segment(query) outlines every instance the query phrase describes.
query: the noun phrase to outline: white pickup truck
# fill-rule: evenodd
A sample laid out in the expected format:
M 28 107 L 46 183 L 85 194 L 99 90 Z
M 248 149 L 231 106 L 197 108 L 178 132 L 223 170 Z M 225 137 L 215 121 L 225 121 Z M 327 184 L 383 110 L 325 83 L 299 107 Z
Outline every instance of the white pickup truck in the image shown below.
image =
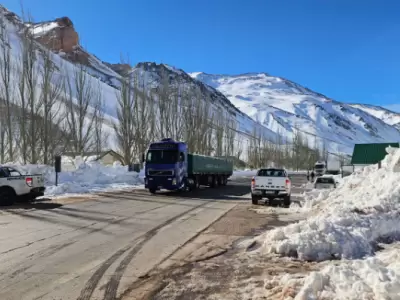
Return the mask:
M 45 191 L 43 175 L 22 175 L 19 171 L 14 168 L 7 166 L 0 166 L 0 206 L 8 205 L 12 205 L 17 199 L 17 197 L 21 196 L 25 197 L 30 200 L 32 200 L 39 196 L 43 196 Z
M 284 206 L 289 207 L 291 202 L 291 181 L 287 173 L 284 169 L 269 168 L 258 170 L 257 175 L 252 178 L 251 186 L 251 190 L 252 204 L 258 204 L 258 201 L 264 199 L 262 198 L 267 198 L 269 202 L 277 198 L 283 201 Z

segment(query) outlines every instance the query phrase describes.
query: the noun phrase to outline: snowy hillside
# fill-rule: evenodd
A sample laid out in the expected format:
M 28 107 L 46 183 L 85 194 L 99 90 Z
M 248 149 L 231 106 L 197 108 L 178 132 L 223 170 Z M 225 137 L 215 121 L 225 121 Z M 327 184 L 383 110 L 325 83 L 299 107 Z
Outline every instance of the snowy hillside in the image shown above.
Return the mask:
M 351 153 L 354 143 L 384 142 L 400 140 L 400 132 L 392 125 L 400 122 L 400 116 L 389 111 L 385 112 L 373 106 L 351 105 L 335 101 L 319 93 L 314 92 L 291 81 L 264 73 L 251 73 L 233 76 L 227 75 L 213 75 L 199 72 L 189 74 L 194 78 L 203 82 L 208 85 L 217 89 L 221 92 L 237 107 L 243 112 L 272 130 L 291 137 L 294 127 L 307 134 L 309 141 L 314 141 L 314 136 L 325 138 L 326 142 L 331 142 L 329 149 L 335 151 L 335 143 L 337 150 Z
M 55 86 L 60 84 L 59 80 L 69 80 L 73 83 L 72 88 L 68 93 L 74 103 L 77 103 L 78 92 L 74 78 L 82 69 L 85 74 L 85 80 L 87 87 L 104 101 L 101 107 L 104 117 L 103 129 L 108 137 L 104 146 L 108 148 L 117 149 L 117 146 L 112 124 L 116 122 L 119 90 L 121 75 L 112 68 L 113 65 L 103 62 L 94 55 L 88 52 L 79 45 L 79 38 L 73 26 L 72 21 L 65 17 L 50 21 L 35 23 L 24 23 L 15 14 L 0 5 L 0 15 L 5 29 L 6 41 L 3 45 L 10 44 L 11 54 L 11 63 L 17 71 L 22 52 L 22 40 L 21 35 L 26 27 L 35 39 L 37 49 L 51 49 L 50 59 L 55 68 L 51 84 Z M 276 134 L 269 129 L 257 123 L 238 109 L 220 92 L 192 78 L 183 71 L 164 64 L 140 63 L 130 71 L 134 74 L 139 75 L 140 81 L 146 84 L 146 89 L 150 90 L 159 88 L 161 84 L 161 73 L 168 78 L 168 84 L 172 86 L 179 84 L 184 86 L 188 89 L 199 89 L 198 99 L 210 99 L 214 108 L 219 107 L 230 115 L 237 123 L 234 128 L 244 141 L 257 127 L 269 140 L 276 140 Z M 42 81 L 43 65 L 42 60 L 36 60 L 38 82 Z M 65 98 L 60 97 L 56 104 L 56 111 L 65 111 Z M 19 105 L 19 99 L 18 90 L 14 89 L 13 94 L 14 104 Z M 21 72 L 12 74 L 14 82 L 18 82 Z M 86 125 L 90 123 L 93 116 L 89 114 L 85 119 Z M 40 86 L 36 86 L 38 98 L 33 101 L 39 100 L 41 91 Z M 60 119 L 61 124 L 66 119 Z
M 126 64 L 110 64 L 105 62 L 88 52 L 79 45 L 79 37 L 70 19 L 64 16 L 55 20 L 37 23 L 24 23 L 13 13 L 0 6 L 0 13 L 5 25 L 11 47 L 12 60 L 17 65 L 21 55 L 21 30 L 28 27 L 40 47 L 52 49 L 51 59 L 57 70 L 54 78 L 72 78 L 82 67 L 92 90 L 100 94 L 104 102 L 101 109 L 104 114 L 104 131 L 109 134 L 105 147 L 115 149 L 117 145 L 112 126 L 117 120 L 117 106 L 121 75 L 129 73 L 138 75 L 148 90 L 156 90 L 161 86 L 162 76 L 168 78 L 168 84 L 172 86 L 182 85 L 187 89 L 200 91 L 197 99 L 211 99 L 213 109 L 219 107 L 236 121 L 235 129 L 242 144 L 246 145 L 250 135 L 257 129 L 271 141 L 277 141 L 279 135 L 291 139 L 297 130 L 304 133 L 308 140 L 310 146 L 326 147 L 328 151 L 335 153 L 339 152 L 352 153 L 354 143 L 394 141 L 400 140 L 400 133 L 396 127 L 400 120 L 400 115 L 382 111 L 371 106 L 344 104 L 330 99 L 288 80 L 263 73 L 250 73 L 236 76 L 212 75 L 201 73 L 189 74 L 180 69 L 164 64 L 140 63 L 132 69 Z M 77 92 L 71 91 L 72 100 L 76 102 Z M 58 105 L 63 109 L 64 101 L 60 98 Z M 86 120 L 90 124 L 91 115 Z
M 171 86 L 175 86 L 178 84 L 183 84 L 187 88 L 191 90 L 198 88 L 200 91 L 203 99 L 211 99 L 212 103 L 215 107 L 221 107 L 231 115 L 237 122 L 237 130 L 239 135 L 245 140 L 248 136 L 254 132 L 254 128 L 261 130 L 266 137 L 273 141 L 277 139 L 277 135 L 267 127 L 262 126 L 253 120 L 234 105 L 219 91 L 206 85 L 200 81 L 194 79 L 182 70 L 165 64 L 159 64 L 148 62 L 138 63 L 133 69 L 132 73 L 139 75 L 140 78 L 144 78 L 148 85 L 152 84 L 156 86 L 163 82 L 162 76 L 167 76 Z
M 362 110 L 382 120 L 386 123 L 400 129 L 400 114 L 387 109 L 379 106 L 375 106 L 367 104 L 351 104 L 351 106 Z

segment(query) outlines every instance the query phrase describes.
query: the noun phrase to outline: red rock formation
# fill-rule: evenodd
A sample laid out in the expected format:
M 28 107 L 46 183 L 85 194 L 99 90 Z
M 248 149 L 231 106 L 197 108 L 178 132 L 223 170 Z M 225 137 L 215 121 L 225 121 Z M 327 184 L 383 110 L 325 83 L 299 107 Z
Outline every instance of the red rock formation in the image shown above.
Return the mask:
M 62 17 L 52 21 L 57 24 L 49 30 L 45 30 L 47 26 L 53 22 L 46 22 L 40 23 L 33 25 L 37 28 L 41 28 L 39 27 L 42 26 L 44 30 L 35 34 L 35 39 L 43 45 L 55 52 L 64 52 L 66 58 L 73 62 L 77 62 L 83 64 L 89 64 L 88 57 L 89 57 L 88 53 L 81 48 L 79 44 L 79 36 L 75 29 L 72 21 L 67 17 Z
M 63 17 L 55 20 L 54 22 L 58 25 L 47 31 L 45 31 L 36 35 L 36 39 L 42 44 L 57 52 L 62 51 L 68 53 L 74 51 L 74 48 L 79 45 L 79 38 L 78 34 L 75 30 L 72 21 L 67 17 Z M 40 28 L 41 25 L 45 29 L 46 25 L 50 24 L 50 21 L 45 23 L 35 24 L 35 27 Z

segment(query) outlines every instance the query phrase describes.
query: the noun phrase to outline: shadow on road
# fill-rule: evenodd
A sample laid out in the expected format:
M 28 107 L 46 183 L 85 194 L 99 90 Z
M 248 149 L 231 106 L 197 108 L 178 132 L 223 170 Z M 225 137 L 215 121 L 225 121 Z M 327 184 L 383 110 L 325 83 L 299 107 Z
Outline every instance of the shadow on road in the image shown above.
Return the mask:
M 40 210 L 49 210 L 58 208 L 62 206 L 62 204 L 58 203 L 46 202 L 52 200 L 50 199 L 45 198 L 47 199 L 42 199 L 38 201 L 25 201 L 21 200 L 10 206 L 0 206 L 0 210 L 11 210 L 16 209 L 21 210 L 19 209 L 33 210 L 31 209 Z
M 248 201 L 249 199 L 242 197 L 245 195 L 250 193 L 250 184 L 227 184 L 229 185 L 215 188 L 205 187 L 201 187 L 200 189 L 189 192 L 179 192 L 159 191 L 156 195 L 158 194 L 164 196 L 170 197 L 185 198 L 190 198 L 220 200 L 235 200 Z

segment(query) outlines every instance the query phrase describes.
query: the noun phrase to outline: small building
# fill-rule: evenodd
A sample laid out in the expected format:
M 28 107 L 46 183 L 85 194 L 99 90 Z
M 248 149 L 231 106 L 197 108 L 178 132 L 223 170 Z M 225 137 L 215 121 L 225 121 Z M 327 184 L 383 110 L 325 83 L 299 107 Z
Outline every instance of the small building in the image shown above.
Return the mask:
M 387 155 L 386 148 L 390 146 L 391 147 L 400 148 L 400 144 L 397 142 L 391 143 L 382 143 L 360 144 L 355 144 L 351 161 L 351 165 L 355 166 L 355 169 L 369 165 L 376 164 L 380 163 L 385 157 Z
M 77 166 L 74 166 L 74 158 L 80 156 L 83 160 L 88 162 L 91 161 L 98 161 L 107 166 L 113 165 L 116 161 L 124 165 L 124 160 L 122 156 L 113 150 L 109 150 L 103 151 L 99 153 L 97 152 L 84 152 L 83 154 L 79 154 L 74 152 L 66 152 L 62 154 L 62 163 L 64 171 L 65 170 L 73 169 Z

